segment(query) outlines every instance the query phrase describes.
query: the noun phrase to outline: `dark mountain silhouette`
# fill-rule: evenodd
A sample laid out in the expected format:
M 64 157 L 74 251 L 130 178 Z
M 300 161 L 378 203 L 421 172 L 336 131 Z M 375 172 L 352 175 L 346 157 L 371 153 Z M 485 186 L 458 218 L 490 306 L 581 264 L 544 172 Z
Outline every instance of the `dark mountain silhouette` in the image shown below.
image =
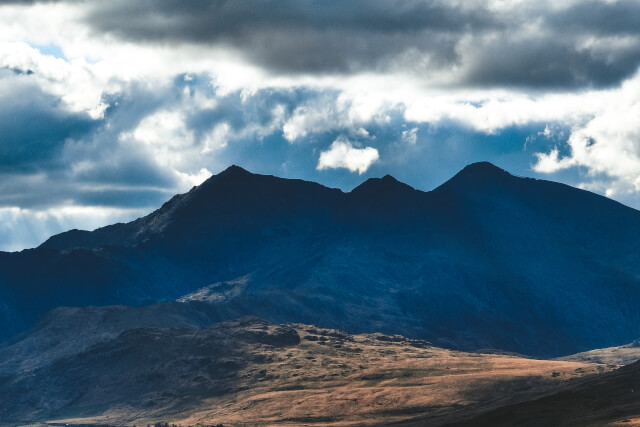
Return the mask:
M 75 230 L 52 237 L 38 248 L 17 253 L 0 253 L 0 333 L 6 338 L 33 325 L 44 312 L 61 305 L 146 304 L 157 301 L 204 299 L 211 307 L 210 319 L 221 320 L 252 314 L 274 322 L 302 322 L 354 332 L 397 333 L 463 349 L 496 348 L 537 356 L 555 356 L 628 343 L 640 336 L 640 212 L 603 197 L 561 184 L 514 176 L 487 162 L 471 164 L 443 185 L 430 192 L 418 191 L 388 176 L 369 180 L 348 193 L 309 182 L 252 174 L 235 165 L 167 203 L 149 215 L 127 224 L 116 224 L 90 232 Z

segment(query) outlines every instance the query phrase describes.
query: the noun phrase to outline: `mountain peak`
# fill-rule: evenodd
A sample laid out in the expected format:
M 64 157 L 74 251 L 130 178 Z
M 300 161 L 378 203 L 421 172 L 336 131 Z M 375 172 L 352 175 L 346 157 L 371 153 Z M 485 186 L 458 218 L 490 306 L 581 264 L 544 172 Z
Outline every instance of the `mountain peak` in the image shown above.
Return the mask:
M 218 176 L 237 176 L 252 175 L 252 173 L 241 167 L 234 164 L 218 174 Z
M 472 175 L 480 177 L 485 176 L 508 175 L 512 175 L 505 170 L 487 161 L 481 161 L 479 162 L 471 163 L 462 169 L 458 174 Z
M 399 193 L 403 193 L 417 191 L 412 187 L 399 181 L 392 176 L 387 174 L 381 178 L 370 178 L 355 188 L 351 192 L 352 195 L 375 195 Z
M 500 186 L 518 179 L 518 178 L 505 170 L 487 161 L 470 163 L 454 176 L 438 188 L 447 188 L 470 189 L 478 190 L 482 188 Z
M 193 188 L 192 191 L 202 191 L 205 189 L 209 189 L 218 183 L 225 182 L 223 183 L 245 182 L 248 178 L 256 176 L 253 173 L 237 165 L 233 164 L 217 174 L 211 176 L 200 185 Z

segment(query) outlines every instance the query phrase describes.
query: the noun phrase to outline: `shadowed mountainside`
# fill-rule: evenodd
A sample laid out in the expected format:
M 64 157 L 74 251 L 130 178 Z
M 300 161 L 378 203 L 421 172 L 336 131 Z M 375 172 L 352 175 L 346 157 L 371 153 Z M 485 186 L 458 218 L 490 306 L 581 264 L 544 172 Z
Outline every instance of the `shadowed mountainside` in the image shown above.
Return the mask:
M 614 371 L 589 378 L 567 386 L 560 392 L 535 400 L 506 406 L 460 423 L 451 424 L 457 426 L 537 426 L 544 425 L 585 427 L 609 425 L 626 426 L 640 426 L 640 387 L 640 362 L 636 362 Z
M 160 303 L 148 306 L 136 308 L 123 306 L 87 307 L 60 307 L 45 315 L 32 330 L 0 346 L 0 376 L 33 370 L 49 364 L 54 360 L 78 353 L 100 342 L 114 339 L 126 330 L 145 328 L 176 328 L 199 329 L 209 326 L 212 322 L 207 313 L 199 308 L 207 308 L 198 304 Z
M 603 197 L 561 184 L 514 176 L 488 163 L 471 164 L 434 191 L 420 192 L 388 176 L 368 180 L 349 193 L 308 182 L 252 174 L 234 165 L 185 194 L 176 196 L 156 211 L 129 224 L 117 224 L 89 232 L 75 230 L 52 237 L 38 248 L 17 253 L 0 253 L 0 333 L 5 339 L 33 325 L 44 312 L 61 305 L 145 304 L 182 298 L 207 301 L 210 318 L 217 321 L 251 314 L 275 322 L 301 322 L 353 332 L 380 332 L 430 340 L 437 345 L 462 349 L 493 348 L 546 357 L 629 343 L 640 335 L 640 212 Z

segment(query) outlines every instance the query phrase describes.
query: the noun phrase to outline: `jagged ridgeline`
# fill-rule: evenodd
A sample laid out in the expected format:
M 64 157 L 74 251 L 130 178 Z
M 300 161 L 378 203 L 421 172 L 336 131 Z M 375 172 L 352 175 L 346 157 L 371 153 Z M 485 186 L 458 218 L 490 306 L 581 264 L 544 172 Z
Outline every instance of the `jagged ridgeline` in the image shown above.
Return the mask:
M 310 182 L 253 174 L 234 165 L 185 194 L 177 195 L 150 215 L 129 223 L 111 225 L 91 232 L 74 230 L 51 237 L 38 248 L 15 253 L 0 253 L 0 333 L 5 340 L 33 326 L 44 313 L 57 307 L 120 304 L 140 306 L 159 301 L 182 301 L 182 305 L 195 306 L 200 314 L 191 321 L 202 325 L 250 314 L 275 322 L 299 322 L 354 332 L 379 332 L 429 340 L 437 345 L 465 349 L 497 348 L 536 356 L 555 356 L 628 343 L 640 335 L 640 212 L 601 196 L 561 184 L 514 176 L 488 162 L 469 165 L 434 191 L 421 192 L 388 176 L 369 180 L 348 193 Z

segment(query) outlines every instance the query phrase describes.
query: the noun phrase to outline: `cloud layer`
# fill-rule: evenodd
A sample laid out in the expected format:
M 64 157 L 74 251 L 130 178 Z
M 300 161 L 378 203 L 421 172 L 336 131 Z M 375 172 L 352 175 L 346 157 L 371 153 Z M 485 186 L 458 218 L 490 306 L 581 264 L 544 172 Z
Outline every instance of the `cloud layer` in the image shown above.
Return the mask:
M 257 172 L 314 180 L 349 191 L 365 177 L 390 173 L 416 187 L 429 190 L 471 161 L 490 160 L 518 174 L 551 178 L 596 191 L 640 208 L 640 73 L 639 1 L 514 1 L 358 0 L 348 2 L 300 0 L 227 1 L 215 0 L 182 2 L 177 0 L 88 2 L 72 1 L 0 1 L 0 249 L 16 249 L 36 245 L 51 234 L 72 227 L 88 228 L 133 218 L 156 207 L 176 192 L 184 191 L 234 162 Z
M 96 30 L 127 40 L 147 43 L 194 44 L 231 49 L 249 61 L 276 72 L 310 74 L 373 72 L 404 72 L 459 84 L 490 86 L 576 87 L 585 86 L 608 86 L 618 83 L 635 72 L 640 60 L 636 17 L 640 14 L 640 4 L 632 1 L 606 2 L 566 2 L 563 8 L 542 2 L 456 2 L 413 0 L 368 0 L 315 2 L 310 0 L 265 0 L 256 2 L 198 1 L 186 3 L 174 0 L 132 2 L 117 0 L 103 3 L 89 9 L 86 20 Z

